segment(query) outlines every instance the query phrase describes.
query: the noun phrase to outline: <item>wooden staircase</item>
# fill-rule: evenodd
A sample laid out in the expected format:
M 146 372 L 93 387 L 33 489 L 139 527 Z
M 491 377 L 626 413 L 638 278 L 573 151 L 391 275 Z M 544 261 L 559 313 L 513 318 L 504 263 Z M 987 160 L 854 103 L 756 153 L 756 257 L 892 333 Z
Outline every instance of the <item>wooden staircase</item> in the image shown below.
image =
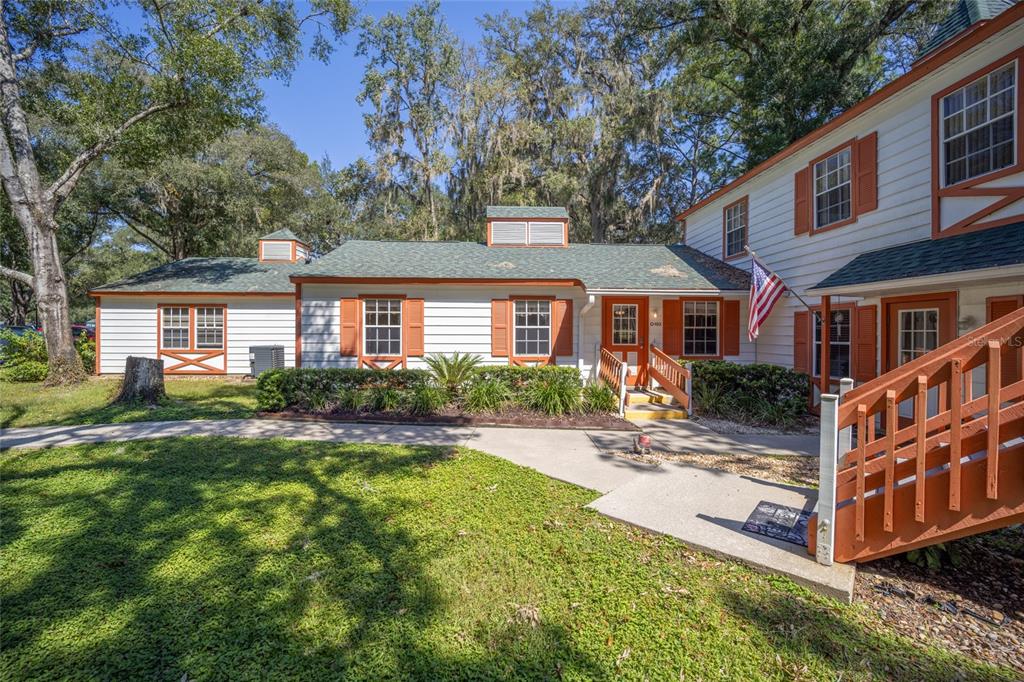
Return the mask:
M 958 538 L 1024 522 L 1024 384 L 1022 366 L 1024 342 L 1024 309 L 1019 309 L 848 392 L 838 400 L 822 400 L 822 477 L 818 513 L 810 521 L 808 549 L 821 563 L 867 561 Z
M 687 419 L 690 402 L 690 369 L 683 366 L 652 344 L 649 351 L 647 372 L 658 383 L 660 390 L 642 386 L 630 386 L 628 382 L 628 369 L 624 361 L 605 349 L 601 349 L 599 356 L 598 379 L 608 386 L 618 398 L 620 416 L 635 422 L 663 419 Z

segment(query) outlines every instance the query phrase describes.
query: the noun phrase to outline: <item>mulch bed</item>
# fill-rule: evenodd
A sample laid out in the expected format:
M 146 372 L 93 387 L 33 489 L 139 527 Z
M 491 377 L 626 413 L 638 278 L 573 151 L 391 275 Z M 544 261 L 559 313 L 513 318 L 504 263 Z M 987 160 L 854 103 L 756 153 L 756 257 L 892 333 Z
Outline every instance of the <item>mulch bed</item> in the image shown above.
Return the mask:
M 399 413 L 337 412 L 318 414 L 311 414 L 295 410 L 286 410 L 273 413 L 260 413 L 260 417 L 294 420 L 397 424 L 409 424 L 459 426 L 504 426 L 528 428 L 586 429 L 601 430 L 640 431 L 636 425 L 615 415 L 569 415 L 554 417 L 523 411 L 510 410 L 497 413 L 470 414 L 453 411 L 447 411 L 434 415 L 414 415 Z
M 801 419 L 789 429 L 783 429 L 767 426 L 751 424 L 713 417 L 700 414 L 698 405 L 696 414 L 691 417 L 692 421 L 722 435 L 790 435 L 813 434 L 819 433 L 819 418 L 814 415 L 807 415 Z
M 995 664 L 1008 666 L 1020 671 L 1024 680 L 1024 526 L 1017 526 L 956 541 L 955 549 L 961 558 L 959 567 L 947 566 L 933 572 L 911 563 L 902 555 L 859 565 L 854 599 L 876 612 L 888 626 L 911 638 Z M 984 617 L 1004 624 L 999 626 L 984 622 Z
M 613 454 L 635 461 L 651 464 L 659 464 L 666 461 L 721 471 L 807 487 L 817 488 L 818 484 L 818 459 L 813 457 L 781 456 L 766 456 L 742 454 L 711 454 L 680 452 L 673 453 L 655 452 L 644 455 L 639 455 L 632 452 L 617 452 Z

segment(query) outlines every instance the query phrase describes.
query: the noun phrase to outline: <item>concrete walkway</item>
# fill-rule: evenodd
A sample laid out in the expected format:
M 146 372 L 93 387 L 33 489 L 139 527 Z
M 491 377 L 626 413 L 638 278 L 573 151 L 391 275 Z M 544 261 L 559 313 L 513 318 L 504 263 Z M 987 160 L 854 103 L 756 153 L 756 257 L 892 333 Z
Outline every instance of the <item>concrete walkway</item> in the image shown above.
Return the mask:
M 459 445 L 476 448 L 555 478 L 605 493 L 590 505 L 598 512 L 651 531 L 674 536 L 692 546 L 766 570 L 784 574 L 809 587 L 848 602 L 852 599 L 854 567 L 836 564 L 828 569 L 819 565 L 800 547 L 741 531 L 742 524 L 762 499 L 796 508 L 811 508 L 817 499 L 814 491 L 721 472 L 668 463 L 657 465 L 641 464 L 610 453 L 631 449 L 636 432 L 450 426 L 366 424 L 268 419 L 208 420 L 20 428 L 0 432 L 0 448 L 39 448 L 180 436 L 231 436 L 251 438 L 281 438 L 335 442 Z M 765 437 L 765 442 L 745 442 L 715 433 L 690 421 L 655 422 L 646 428 L 655 448 L 669 451 L 809 455 L 809 449 L 802 436 Z

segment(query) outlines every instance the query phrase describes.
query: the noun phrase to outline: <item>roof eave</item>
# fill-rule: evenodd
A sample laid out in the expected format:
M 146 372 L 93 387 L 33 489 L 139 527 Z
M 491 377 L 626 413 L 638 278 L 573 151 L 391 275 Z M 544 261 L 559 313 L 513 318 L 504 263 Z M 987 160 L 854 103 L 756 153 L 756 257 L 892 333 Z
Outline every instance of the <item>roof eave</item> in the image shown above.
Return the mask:
M 975 269 L 930 275 L 829 286 L 825 284 L 827 280 L 808 289 L 807 292 L 823 296 L 845 295 L 852 296 L 863 296 L 887 292 L 893 290 L 926 289 L 954 284 L 969 283 L 983 278 L 987 283 L 1000 280 L 1018 280 L 1024 277 L 1024 264 Z

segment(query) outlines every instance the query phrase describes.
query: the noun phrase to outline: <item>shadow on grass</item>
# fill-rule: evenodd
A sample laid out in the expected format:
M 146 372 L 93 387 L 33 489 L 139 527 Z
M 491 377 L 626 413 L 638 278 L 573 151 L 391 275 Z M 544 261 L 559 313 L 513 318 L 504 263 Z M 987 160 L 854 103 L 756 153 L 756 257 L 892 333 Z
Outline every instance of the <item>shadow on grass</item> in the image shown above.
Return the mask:
M 1005 668 L 1001 677 L 992 669 L 969 668 L 959 664 L 967 660 L 937 651 L 929 655 L 911 646 L 894 644 L 894 637 L 869 628 L 869 624 L 851 619 L 848 613 L 839 615 L 836 604 L 825 600 L 811 600 L 774 592 L 753 593 L 730 591 L 723 595 L 724 606 L 736 616 L 759 630 L 776 650 L 790 660 L 807 661 L 812 658 L 828 661 L 831 666 L 863 674 L 870 670 L 876 675 L 880 674 L 886 679 L 909 680 L 950 680 L 952 669 L 957 671 L 956 680 L 1015 680 L 1017 675 Z M 795 678 L 803 677 L 798 665 L 784 673 Z
M 140 421 L 166 421 L 190 419 L 215 419 L 246 418 L 255 415 L 255 383 L 230 382 L 218 383 L 211 387 L 201 385 L 201 380 L 193 380 L 180 387 L 171 386 L 167 397 L 155 406 L 129 403 L 121 404 L 112 402 L 119 390 L 117 384 L 112 388 L 103 406 L 74 412 L 61 418 L 57 425 L 120 423 Z M 199 389 L 194 393 L 175 392 L 174 388 Z
M 1 548 L 9 566 L 3 592 L 4 622 L 0 677 L 69 677 L 202 679 L 230 677 L 364 679 L 403 678 L 488 678 L 516 673 L 553 678 L 564 664 L 583 676 L 598 676 L 598 667 L 584 654 L 573 649 L 565 629 L 542 622 L 524 635 L 515 624 L 499 625 L 484 647 L 474 640 L 464 646 L 456 635 L 423 634 L 446 609 L 446 598 L 426 569 L 432 558 L 407 519 L 424 501 L 405 491 L 453 451 L 427 447 L 326 446 L 313 443 L 219 439 L 179 439 L 70 449 L 58 460 L 31 453 L 14 454 L 5 464 Z

